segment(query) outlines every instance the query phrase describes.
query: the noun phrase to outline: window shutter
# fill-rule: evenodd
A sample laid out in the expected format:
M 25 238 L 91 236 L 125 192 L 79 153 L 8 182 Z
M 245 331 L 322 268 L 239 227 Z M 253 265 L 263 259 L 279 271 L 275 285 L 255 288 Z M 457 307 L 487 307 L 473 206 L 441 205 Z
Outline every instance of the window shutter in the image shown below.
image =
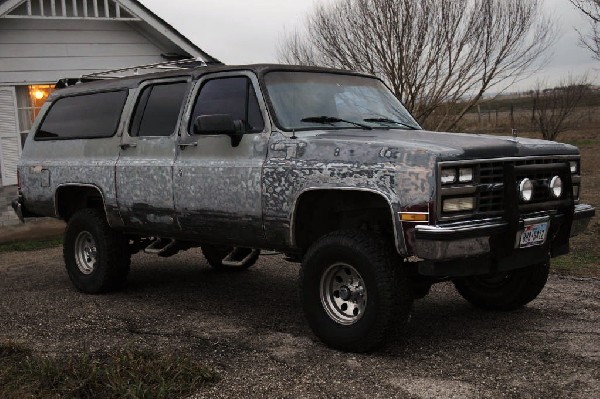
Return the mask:
M 6 186 L 17 184 L 17 163 L 20 157 L 21 151 L 20 138 L 17 125 L 17 116 L 16 97 L 14 87 L 0 87 L 0 166 L 2 181 L 2 185 Z

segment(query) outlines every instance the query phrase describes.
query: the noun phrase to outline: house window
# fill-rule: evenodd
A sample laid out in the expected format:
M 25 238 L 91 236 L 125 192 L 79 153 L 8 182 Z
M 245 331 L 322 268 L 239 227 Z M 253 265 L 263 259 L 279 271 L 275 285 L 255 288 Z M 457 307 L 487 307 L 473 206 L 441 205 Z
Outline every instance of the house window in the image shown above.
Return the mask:
M 19 132 L 21 136 L 21 145 L 23 146 L 30 129 L 41 108 L 50 94 L 54 91 L 54 85 L 30 85 L 28 86 L 19 86 L 16 88 L 19 123 Z

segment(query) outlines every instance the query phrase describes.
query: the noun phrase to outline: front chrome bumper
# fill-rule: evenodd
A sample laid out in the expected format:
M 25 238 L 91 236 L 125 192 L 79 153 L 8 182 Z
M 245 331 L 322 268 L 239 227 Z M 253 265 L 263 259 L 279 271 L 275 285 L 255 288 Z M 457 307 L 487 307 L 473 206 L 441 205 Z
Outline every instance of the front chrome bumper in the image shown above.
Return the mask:
M 494 218 L 481 220 L 456 223 L 441 226 L 427 225 L 416 225 L 415 233 L 414 249 L 417 257 L 431 261 L 446 261 L 489 254 L 491 250 L 490 237 L 506 234 L 512 234 L 509 224 L 501 218 Z M 583 232 L 587 227 L 591 219 L 595 214 L 595 208 L 586 204 L 575 205 L 572 224 L 570 228 L 570 238 Z M 524 225 L 541 220 L 547 220 L 552 224 L 561 222 L 561 215 L 539 214 L 530 218 L 521 219 L 514 239 L 516 243 L 514 247 L 518 247 L 518 241 Z

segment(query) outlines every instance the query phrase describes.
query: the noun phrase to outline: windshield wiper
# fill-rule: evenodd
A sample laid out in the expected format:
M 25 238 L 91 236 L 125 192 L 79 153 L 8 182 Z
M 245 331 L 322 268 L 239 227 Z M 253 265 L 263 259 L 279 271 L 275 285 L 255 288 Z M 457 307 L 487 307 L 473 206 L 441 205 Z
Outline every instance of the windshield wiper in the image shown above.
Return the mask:
M 306 122 L 324 124 L 331 124 L 339 122 L 343 122 L 348 123 L 366 130 L 372 130 L 372 127 L 356 122 L 335 117 L 327 116 L 315 116 L 311 117 L 308 117 L 301 119 L 301 122 Z
M 398 121 L 386 118 L 367 118 L 362 120 L 366 122 L 381 123 L 391 123 L 400 125 L 412 130 L 418 130 L 420 129 L 412 125 L 407 124 L 403 122 Z

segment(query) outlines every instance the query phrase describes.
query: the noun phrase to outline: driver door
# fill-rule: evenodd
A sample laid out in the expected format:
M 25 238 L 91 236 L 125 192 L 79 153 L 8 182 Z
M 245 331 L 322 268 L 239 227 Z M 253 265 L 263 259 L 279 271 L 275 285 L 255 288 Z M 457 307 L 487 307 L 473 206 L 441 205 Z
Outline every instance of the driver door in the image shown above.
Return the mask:
M 264 102 L 258 91 L 258 81 L 252 73 L 237 72 L 213 74 L 203 77 L 196 86 L 190 108 L 185 118 L 186 128 L 181 134 L 180 150 L 175 161 L 174 170 L 174 201 L 179 224 L 183 231 L 192 232 L 204 242 L 223 244 L 227 243 L 238 246 L 257 247 L 265 241 L 263 226 L 261 184 L 262 170 L 266 157 L 269 132 Z M 244 126 L 244 133 L 239 144 L 228 135 L 209 132 L 195 134 L 193 126 L 197 118 L 206 115 L 229 115 Z

